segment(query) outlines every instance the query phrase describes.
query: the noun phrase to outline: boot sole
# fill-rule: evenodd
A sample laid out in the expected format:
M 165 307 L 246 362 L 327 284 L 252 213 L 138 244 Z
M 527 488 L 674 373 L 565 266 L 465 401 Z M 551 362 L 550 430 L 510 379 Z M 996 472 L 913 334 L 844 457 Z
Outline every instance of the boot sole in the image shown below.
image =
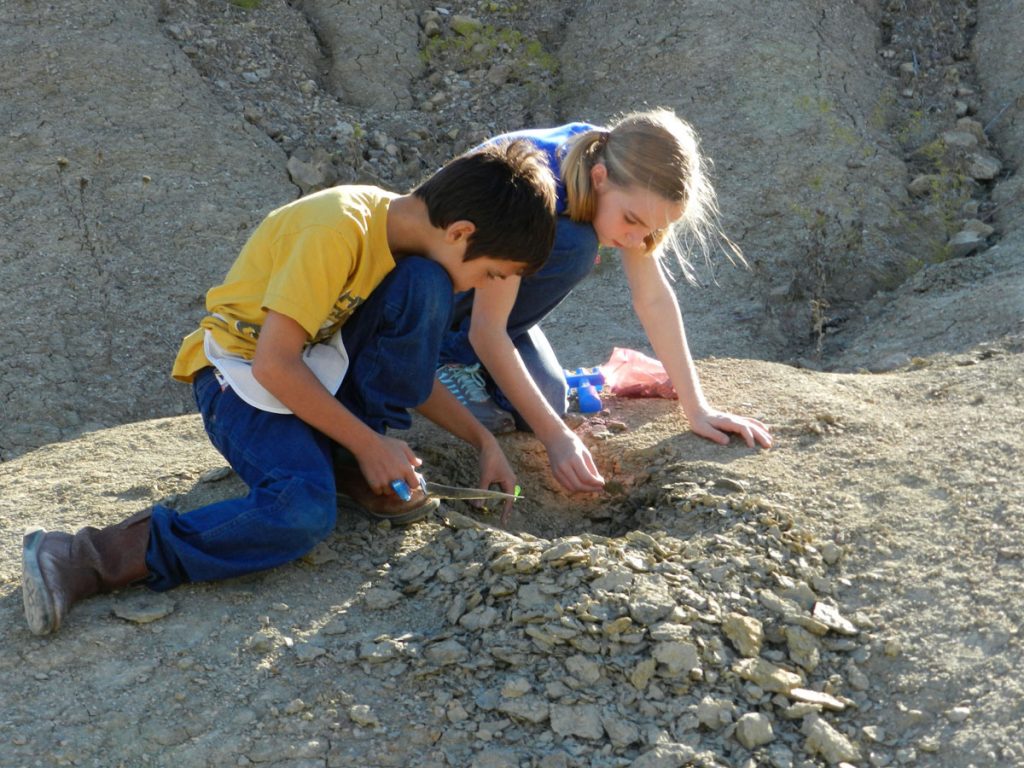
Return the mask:
M 53 600 L 47 587 L 38 561 L 39 551 L 46 531 L 42 528 L 33 528 L 26 531 L 23 540 L 23 568 L 22 589 L 25 616 L 31 632 L 36 635 L 45 635 L 54 632 L 59 625 Z
M 339 493 L 337 497 L 337 504 L 340 508 L 359 513 L 376 521 L 389 521 L 392 525 L 401 526 L 408 525 L 422 520 L 439 507 L 439 500 L 431 498 L 421 506 L 400 515 L 376 514 L 359 504 L 352 498 Z

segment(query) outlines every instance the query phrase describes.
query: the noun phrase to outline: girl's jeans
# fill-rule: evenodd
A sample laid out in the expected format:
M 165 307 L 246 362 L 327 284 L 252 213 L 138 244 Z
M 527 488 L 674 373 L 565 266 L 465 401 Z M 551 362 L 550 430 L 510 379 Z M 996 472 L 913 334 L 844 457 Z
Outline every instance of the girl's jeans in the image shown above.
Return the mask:
M 146 562 L 151 574 L 147 586 L 160 591 L 188 582 L 230 578 L 280 565 L 302 556 L 333 531 L 336 517 L 336 494 L 332 458 L 333 441 L 292 414 L 274 414 L 256 409 L 241 400 L 230 387 L 222 389 L 212 368 L 205 368 L 197 374 L 192 388 L 210 440 L 250 489 L 246 497 L 221 501 L 183 514 L 157 504 L 153 510 Z M 425 258 L 409 257 L 402 260 L 343 326 L 343 336 L 351 364 L 337 398 L 379 434 L 390 428 L 408 428 L 412 422 L 407 410 L 423 403 L 431 392 L 443 330 L 449 326 L 453 304 L 452 284 L 443 267 Z
M 540 321 L 550 313 L 593 268 L 598 250 L 597 236 L 591 224 L 572 222 L 567 216 L 559 216 L 554 247 L 544 267 L 535 274 L 522 280 L 516 300 L 508 320 L 507 332 L 537 386 L 557 413 L 563 415 L 568 410 L 567 391 L 563 368 L 539 325 Z M 481 361 L 469 342 L 469 331 L 473 291 L 457 294 L 451 330 L 444 335 L 439 362 L 471 365 Z M 520 430 L 528 428 L 498 388 L 492 387 L 491 394 L 499 405 L 514 414 Z

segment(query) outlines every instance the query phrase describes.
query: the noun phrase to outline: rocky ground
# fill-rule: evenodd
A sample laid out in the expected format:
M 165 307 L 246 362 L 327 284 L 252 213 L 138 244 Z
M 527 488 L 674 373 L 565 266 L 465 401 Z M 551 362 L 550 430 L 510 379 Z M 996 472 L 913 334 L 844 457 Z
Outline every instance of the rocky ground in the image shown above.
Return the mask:
M 3 765 L 534 766 L 800 766 L 837 765 L 1006 766 L 1024 760 L 1016 733 L 1021 714 L 1022 556 L 1020 446 L 1005 428 L 1024 414 L 1022 350 L 993 347 L 883 375 L 821 374 L 750 361 L 710 360 L 701 367 L 713 401 L 760 415 L 771 422 L 779 444 L 771 453 L 713 446 L 683 431 L 674 401 L 609 399 L 607 413 L 577 422 L 611 482 L 607 497 L 571 500 L 558 493 L 531 438 L 513 434 L 503 442 L 523 472 L 526 498 L 504 527 L 486 511 L 445 505 L 436 519 L 395 531 L 345 516 L 332 537 L 297 564 L 227 584 L 189 586 L 161 596 L 134 589 L 81 604 L 54 638 L 32 638 L 22 624 L 17 565 L 19 524 L 29 517 L 59 528 L 112 521 L 161 498 L 183 510 L 243 490 L 204 439 L 195 416 L 137 423 L 39 450 L 0 467 L 3 527 L 2 590 Z M 413 435 L 435 480 L 466 480 L 472 458 L 428 425 L 418 424 Z
M 931 766 L 954 768 L 1024 765 L 1020 740 L 1024 538 L 1020 427 L 1024 420 L 1024 259 L 1019 48 L 1024 12 L 1013 0 L 759 3 L 460 3 L 432 7 L 411 2 L 186 0 L 159 5 L 2 7 L 0 141 L 3 306 L 0 447 L 0 766 L 469 766 L 473 768 Z M 538 444 L 526 434 L 502 437 L 526 493 L 510 517 L 447 503 L 431 521 L 395 531 L 344 514 L 332 536 L 300 563 L 224 584 L 188 586 L 162 595 L 131 589 L 80 604 L 57 636 L 31 637 L 20 614 L 20 537 L 27 524 L 66 529 L 113 522 L 156 500 L 185 510 L 244 490 L 206 439 L 183 388 L 163 382 L 177 339 L 199 315 L 201 290 L 218 278 L 261 213 L 298 193 L 349 180 L 406 188 L 449 156 L 500 130 L 582 117 L 597 120 L 647 102 L 674 106 L 697 124 L 716 162 L 725 224 L 746 250 L 751 270 L 705 267 L 700 287 L 677 284 L 692 346 L 711 402 L 769 422 L 778 444 L 769 452 L 711 445 L 689 433 L 674 401 L 606 399 L 605 413 L 571 419 L 611 482 L 600 497 L 567 497 L 557 489 Z M 614 254 L 610 254 L 546 326 L 566 365 L 598 365 L 614 345 L 645 349 Z M 420 421 L 409 435 L 433 480 L 472 483 L 471 452 Z

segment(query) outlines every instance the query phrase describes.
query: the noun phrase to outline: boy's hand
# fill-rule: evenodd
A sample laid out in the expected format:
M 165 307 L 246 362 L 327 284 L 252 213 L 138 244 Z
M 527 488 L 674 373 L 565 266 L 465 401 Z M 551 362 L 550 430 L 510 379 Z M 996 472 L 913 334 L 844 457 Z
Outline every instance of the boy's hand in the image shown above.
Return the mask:
M 482 489 L 489 489 L 492 484 L 497 484 L 505 493 L 514 494 L 517 483 L 517 479 L 515 473 L 496 440 L 492 439 L 484 443 L 480 450 L 479 459 L 479 482 L 478 487 Z M 514 501 L 510 499 L 505 501 L 501 519 L 503 523 L 508 519 Z M 475 502 L 475 506 L 481 506 L 481 502 Z
M 740 435 L 744 440 L 749 448 L 753 448 L 757 444 L 764 448 L 772 448 L 773 441 L 767 426 L 755 418 L 736 415 L 711 409 L 702 411 L 690 420 L 691 429 L 698 435 L 723 445 L 728 444 L 729 440 L 728 432 Z
M 419 479 L 416 469 L 422 464 L 422 460 L 415 455 L 409 445 L 401 440 L 386 436 L 378 436 L 378 439 L 353 452 L 358 462 L 361 471 L 369 487 L 378 495 L 392 493 L 391 482 L 402 479 L 411 488 L 419 487 Z

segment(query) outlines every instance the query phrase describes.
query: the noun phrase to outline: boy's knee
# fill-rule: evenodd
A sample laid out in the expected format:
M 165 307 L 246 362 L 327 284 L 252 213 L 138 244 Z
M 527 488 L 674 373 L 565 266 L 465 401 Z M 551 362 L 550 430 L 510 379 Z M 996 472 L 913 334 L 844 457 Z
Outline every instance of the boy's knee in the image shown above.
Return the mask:
M 333 531 L 336 523 L 337 503 L 334 490 L 312 482 L 295 479 L 281 496 L 282 512 L 280 523 L 292 540 L 292 547 L 296 550 L 307 551 L 324 539 Z
M 403 287 L 412 287 L 422 290 L 444 290 L 451 294 L 453 291 L 451 279 L 445 269 L 437 262 L 421 256 L 411 256 L 400 259 L 393 271 L 395 283 Z
M 387 288 L 388 300 L 398 299 L 404 312 L 414 313 L 422 317 L 432 317 L 439 316 L 446 320 L 451 316 L 454 303 L 454 293 L 451 279 L 445 269 L 435 261 L 423 257 L 411 256 L 399 260 L 393 273 L 393 278 Z

